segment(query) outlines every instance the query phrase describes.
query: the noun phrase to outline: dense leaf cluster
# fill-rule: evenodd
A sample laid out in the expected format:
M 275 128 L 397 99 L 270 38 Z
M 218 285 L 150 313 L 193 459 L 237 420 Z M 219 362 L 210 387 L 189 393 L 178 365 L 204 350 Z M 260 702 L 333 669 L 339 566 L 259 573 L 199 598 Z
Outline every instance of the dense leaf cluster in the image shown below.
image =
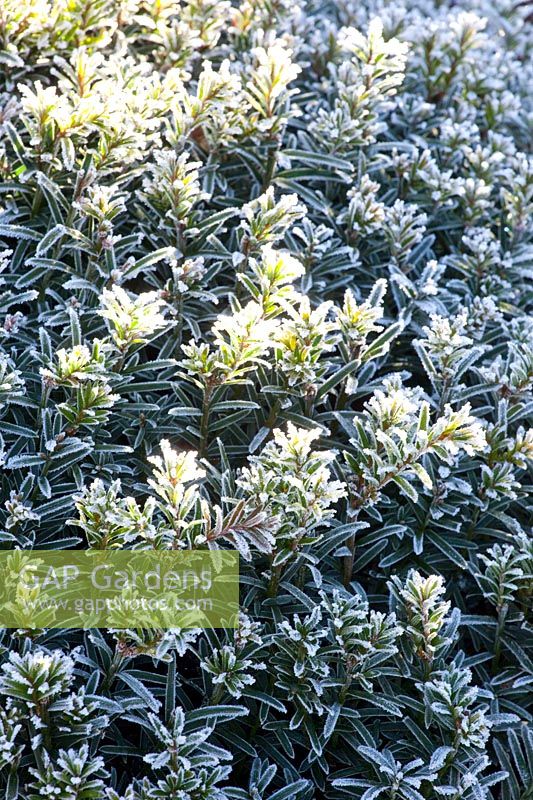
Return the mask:
M 0 644 L 0 793 L 8 800 L 316 800 L 393 800 L 526 800 L 533 797 L 531 613 L 533 566 L 528 465 L 533 457 L 531 279 L 530 48 L 527 5 L 506 0 L 364 0 L 241 0 L 0 0 L 0 539 L 3 550 L 51 548 L 239 549 L 241 556 L 241 617 L 239 630 L 4 630 Z

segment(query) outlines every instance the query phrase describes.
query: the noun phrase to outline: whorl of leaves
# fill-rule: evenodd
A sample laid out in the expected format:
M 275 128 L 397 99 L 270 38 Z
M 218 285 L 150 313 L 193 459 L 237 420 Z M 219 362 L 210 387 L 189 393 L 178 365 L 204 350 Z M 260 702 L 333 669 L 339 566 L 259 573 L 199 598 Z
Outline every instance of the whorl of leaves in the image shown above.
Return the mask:
M 531 214 L 533 174 L 530 155 L 531 34 L 528 4 L 506 0 L 326 0 L 28 0 L 0 0 L 0 536 L 3 550 L 90 548 L 237 548 L 241 554 L 242 621 L 238 630 L 3 631 L 0 646 L 0 796 L 10 800 L 312 800 L 316 798 L 526 800 L 533 797 L 531 612 L 533 560 L 528 502 L 532 454 Z

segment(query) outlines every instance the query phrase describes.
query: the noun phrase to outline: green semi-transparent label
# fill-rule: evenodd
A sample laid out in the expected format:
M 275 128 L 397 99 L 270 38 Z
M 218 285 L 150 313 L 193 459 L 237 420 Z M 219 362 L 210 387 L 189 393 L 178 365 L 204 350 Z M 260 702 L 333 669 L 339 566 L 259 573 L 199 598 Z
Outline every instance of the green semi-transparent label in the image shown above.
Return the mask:
M 112 628 L 116 629 L 149 628 L 228 628 L 237 627 L 239 583 L 239 557 L 236 551 L 61 551 L 0 551 L 0 627 L 29 629 L 52 628 Z

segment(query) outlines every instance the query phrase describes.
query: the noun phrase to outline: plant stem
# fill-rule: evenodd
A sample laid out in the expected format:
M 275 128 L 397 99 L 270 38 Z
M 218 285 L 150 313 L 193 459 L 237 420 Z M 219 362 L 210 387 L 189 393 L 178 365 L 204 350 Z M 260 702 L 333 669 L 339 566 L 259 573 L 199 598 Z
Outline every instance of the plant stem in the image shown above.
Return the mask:
M 355 533 L 352 533 L 345 543 L 346 547 L 350 550 L 350 554 L 344 557 L 343 562 L 343 583 L 346 588 L 349 587 L 352 577 L 353 568 L 355 552 Z
M 268 597 L 276 597 L 278 592 L 282 569 L 283 568 L 279 565 L 272 568 L 272 572 L 268 592 Z
M 508 611 L 508 605 L 505 604 L 498 608 L 498 620 L 495 637 L 494 648 L 494 654 L 492 662 L 492 669 L 493 675 L 497 673 L 501 656 L 501 639 L 505 626 L 505 622 Z
M 205 388 L 202 406 L 202 414 L 200 424 L 200 433 L 199 456 L 201 458 L 207 454 L 209 426 L 210 406 L 213 388 L 208 383 Z
M 272 181 L 277 161 L 277 156 L 279 148 L 279 143 L 276 141 L 274 145 L 269 149 L 262 186 L 262 192 L 264 193 L 269 187 Z

